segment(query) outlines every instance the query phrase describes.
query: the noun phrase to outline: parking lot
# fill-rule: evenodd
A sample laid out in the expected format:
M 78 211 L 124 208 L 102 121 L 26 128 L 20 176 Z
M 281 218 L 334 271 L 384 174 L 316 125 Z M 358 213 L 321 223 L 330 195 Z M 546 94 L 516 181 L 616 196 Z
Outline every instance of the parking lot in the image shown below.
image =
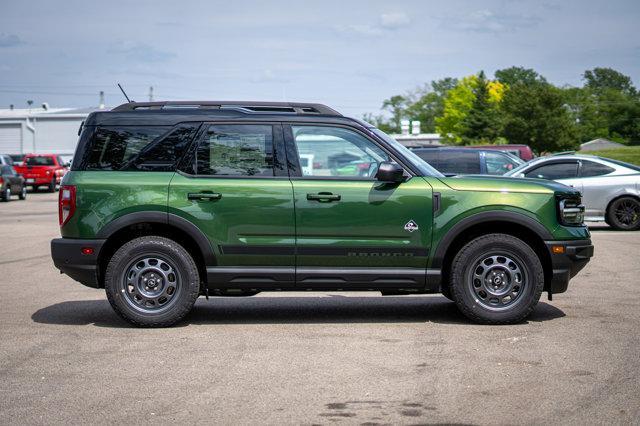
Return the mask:
M 113 313 L 102 290 L 88 289 L 57 272 L 50 259 L 49 240 L 57 236 L 57 194 L 36 193 L 26 200 L 0 204 L 0 301 L 0 424 L 100 423 L 361 424 L 490 423 L 494 424 L 549 423 L 590 424 L 640 422 L 640 261 L 640 233 L 613 232 L 606 226 L 593 227 L 595 258 L 570 285 L 569 291 L 548 302 L 545 294 L 531 318 L 524 324 L 498 327 L 474 325 L 459 314 L 453 303 L 440 296 L 381 297 L 378 293 L 265 293 L 249 298 L 201 298 L 186 321 L 171 329 L 137 329 L 129 326 Z

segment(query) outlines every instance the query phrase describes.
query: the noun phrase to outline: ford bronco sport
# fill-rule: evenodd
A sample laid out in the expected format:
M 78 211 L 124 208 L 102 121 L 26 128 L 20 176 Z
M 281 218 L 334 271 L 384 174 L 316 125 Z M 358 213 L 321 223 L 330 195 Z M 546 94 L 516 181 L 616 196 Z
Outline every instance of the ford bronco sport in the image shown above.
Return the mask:
M 583 224 L 583 209 L 579 192 L 559 184 L 543 180 L 488 177 L 447 178 L 389 136 L 365 122 L 345 117 L 325 105 L 300 103 L 212 102 L 129 102 L 110 111 L 92 113 L 83 124 L 71 171 L 64 176 L 59 196 L 59 221 L 62 236 L 51 243 L 53 262 L 60 271 L 89 287 L 104 288 L 114 311 L 137 326 L 170 326 L 185 317 L 199 296 L 250 296 L 262 291 L 381 291 L 383 295 L 443 293 L 469 318 L 480 323 L 501 324 L 521 321 L 531 313 L 544 290 L 550 295 L 566 291 L 570 278 L 583 268 L 593 253 L 589 232 Z

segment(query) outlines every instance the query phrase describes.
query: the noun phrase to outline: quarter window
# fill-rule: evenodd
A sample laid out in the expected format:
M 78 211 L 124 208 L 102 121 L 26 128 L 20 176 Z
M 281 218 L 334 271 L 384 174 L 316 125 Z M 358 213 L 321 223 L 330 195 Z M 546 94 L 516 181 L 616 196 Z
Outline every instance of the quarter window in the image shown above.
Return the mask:
M 303 176 L 324 177 L 337 177 L 360 178 L 370 180 L 374 179 L 380 162 L 389 161 L 389 156 L 372 141 L 356 132 L 344 128 L 324 126 L 291 126 Z
M 110 171 L 121 170 L 129 167 L 132 161 L 136 158 L 155 140 L 168 131 L 170 127 L 166 126 L 123 126 L 119 127 L 109 126 L 105 126 L 97 129 L 89 150 L 85 167 L 86 170 L 97 170 Z
M 582 164 L 580 174 L 581 172 L 581 177 L 592 177 L 605 175 L 615 171 L 615 169 L 603 164 L 590 161 L 586 160 L 582 160 Z
M 274 176 L 273 159 L 273 129 L 271 125 L 259 125 L 231 124 L 229 125 L 210 125 L 206 131 L 196 153 L 196 169 L 198 175 L 233 176 Z
M 564 162 L 562 163 L 554 163 L 540 166 L 526 173 L 525 176 L 531 178 L 537 178 L 553 180 L 576 178 L 578 173 L 578 162 Z

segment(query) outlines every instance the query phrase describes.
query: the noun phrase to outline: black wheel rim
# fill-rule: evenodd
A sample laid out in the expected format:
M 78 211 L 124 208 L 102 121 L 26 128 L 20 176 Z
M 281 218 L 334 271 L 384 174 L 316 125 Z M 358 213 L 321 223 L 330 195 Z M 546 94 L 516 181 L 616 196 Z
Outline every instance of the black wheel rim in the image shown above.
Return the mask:
M 520 302 L 529 284 L 527 274 L 522 262 L 514 255 L 501 253 L 481 256 L 473 263 L 473 267 L 469 272 L 467 279 L 468 285 L 472 295 L 479 304 L 490 311 L 503 311 L 511 308 Z
M 617 221 L 621 226 L 630 228 L 636 226 L 640 221 L 640 204 L 636 200 L 628 199 L 624 199 L 617 202 L 614 211 L 614 215 Z
M 159 255 L 146 255 L 135 260 L 128 265 L 122 278 L 122 291 L 128 304 L 139 312 L 156 314 L 168 310 L 176 300 L 181 290 L 181 276 L 171 261 Z

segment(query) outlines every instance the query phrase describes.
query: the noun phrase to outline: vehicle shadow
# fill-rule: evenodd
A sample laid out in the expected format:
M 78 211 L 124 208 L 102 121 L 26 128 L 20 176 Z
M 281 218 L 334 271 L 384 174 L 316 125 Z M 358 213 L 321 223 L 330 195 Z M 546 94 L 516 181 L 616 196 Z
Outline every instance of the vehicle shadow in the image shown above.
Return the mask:
M 216 297 L 209 300 L 199 299 L 192 311 L 178 326 L 185 326 L 191 324 L 210 324 L 214 325 L 235 324 L 286 324 L 395 323 L 428 322 L 448 324 L 473 324 L 458 311 L 454 303 L 442 297 L 414 297 L 410 296 L 388 297 L 348 297 L 337 295 L 326 297 L 246 297 L 242 298 L 224 297 Z M 130 327 L 115 314 L 106 300 L 85 300 L 58 303 L 38 310 L 31 317 L 34 322 L 46 324 L 69 325 L 86 325 L 91 324 L 102 327 Z M 564 317 L 564 311 L 541 301 L 525 323 L 546 321 Z

